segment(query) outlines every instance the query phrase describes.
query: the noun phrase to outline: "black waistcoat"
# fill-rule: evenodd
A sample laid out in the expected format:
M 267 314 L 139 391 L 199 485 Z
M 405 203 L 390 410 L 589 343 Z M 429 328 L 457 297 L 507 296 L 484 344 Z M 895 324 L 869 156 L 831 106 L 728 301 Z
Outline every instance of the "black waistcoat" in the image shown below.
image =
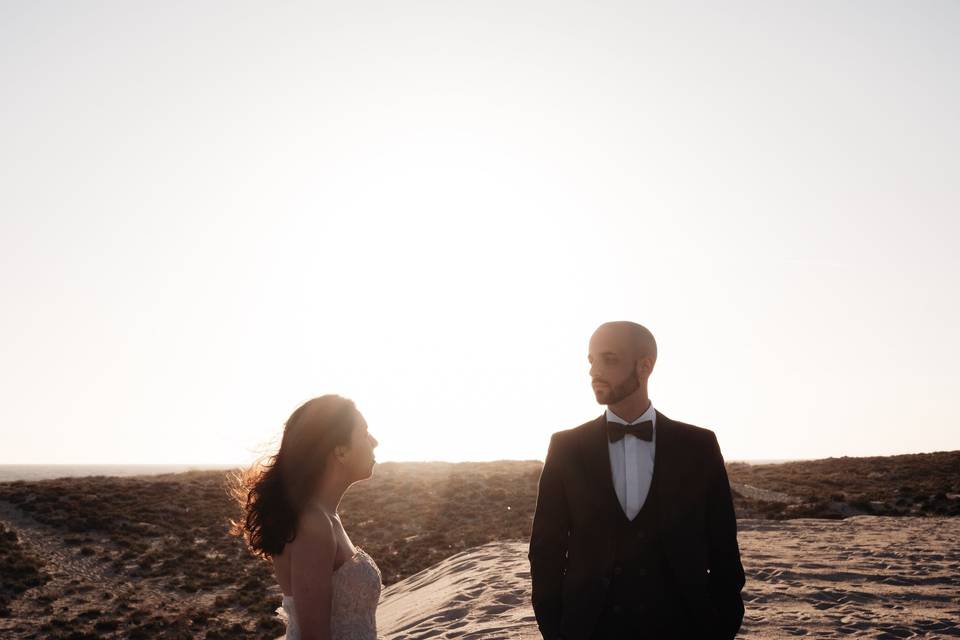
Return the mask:
M 653 481 L 646 499 L 640 511 L 631 522 L 619 508 L 611 532 L 612 538 L 613 563 L 606 581 L 606 594 L 603 612 L 599 621 L 597 638 L 629 637 L 633 638 L 654 637 L 676 617 L 672 609 L 675 604 L 664 564 L 664 555 L 660 549 L 663 542 L 658 525 L 661 499 L 657 490 L 657 474 L 654 473 Z

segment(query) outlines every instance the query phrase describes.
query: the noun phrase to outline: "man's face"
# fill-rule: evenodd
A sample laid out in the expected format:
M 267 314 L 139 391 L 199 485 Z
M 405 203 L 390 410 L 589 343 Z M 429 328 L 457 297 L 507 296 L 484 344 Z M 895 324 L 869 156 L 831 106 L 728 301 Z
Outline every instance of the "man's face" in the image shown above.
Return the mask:
M 590 340 L 588 357 L 592 386 L 598 403 L 605 405 L 616 404 L 637 390 L 641 384 L 637 372 L 638 355 L 619 332 L 611 328 L 601 328 L 596 331 Z

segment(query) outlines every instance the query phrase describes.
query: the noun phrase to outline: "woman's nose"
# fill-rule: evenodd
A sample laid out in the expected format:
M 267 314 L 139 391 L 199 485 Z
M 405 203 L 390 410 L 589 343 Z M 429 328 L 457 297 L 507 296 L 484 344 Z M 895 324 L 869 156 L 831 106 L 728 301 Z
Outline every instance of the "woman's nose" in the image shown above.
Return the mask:
M 377 440 L 374 436 L 370 435 L 370 439 L 372 444 L 372 447 L 376 448 L 378 445 L 379 444 Z

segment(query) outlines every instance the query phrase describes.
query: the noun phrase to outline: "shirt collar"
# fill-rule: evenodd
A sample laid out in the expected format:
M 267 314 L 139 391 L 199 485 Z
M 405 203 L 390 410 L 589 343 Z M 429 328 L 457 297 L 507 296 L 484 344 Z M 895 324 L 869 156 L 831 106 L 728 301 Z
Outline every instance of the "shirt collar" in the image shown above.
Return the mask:
M 655 429 L 656 425 L 656 412 L 651 401 L 648 407 L 644 413 L 632 422 L 629 423 L 618 416 L 608 408 L 606 410 L 606 420 L 609 422 L 616 422 L 622 424 L 636 424 L 643 421 L 652 421 Z

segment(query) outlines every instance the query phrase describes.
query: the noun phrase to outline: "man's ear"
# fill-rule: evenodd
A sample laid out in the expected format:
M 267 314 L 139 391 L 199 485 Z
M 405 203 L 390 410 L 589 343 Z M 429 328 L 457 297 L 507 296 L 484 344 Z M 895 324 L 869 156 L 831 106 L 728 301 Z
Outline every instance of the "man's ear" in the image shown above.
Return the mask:
M 334 456 L 336 457 L 338 461 L 342 461 L 346 455 L 347 451 L 347 447 L 343 445 L 336 445 L 333 451 Z
M 654 360 L 649 356 L 644 356 L 637 361 L 637 376 L 642 379 L 648 378 L 651 374 L 654 366 Z

